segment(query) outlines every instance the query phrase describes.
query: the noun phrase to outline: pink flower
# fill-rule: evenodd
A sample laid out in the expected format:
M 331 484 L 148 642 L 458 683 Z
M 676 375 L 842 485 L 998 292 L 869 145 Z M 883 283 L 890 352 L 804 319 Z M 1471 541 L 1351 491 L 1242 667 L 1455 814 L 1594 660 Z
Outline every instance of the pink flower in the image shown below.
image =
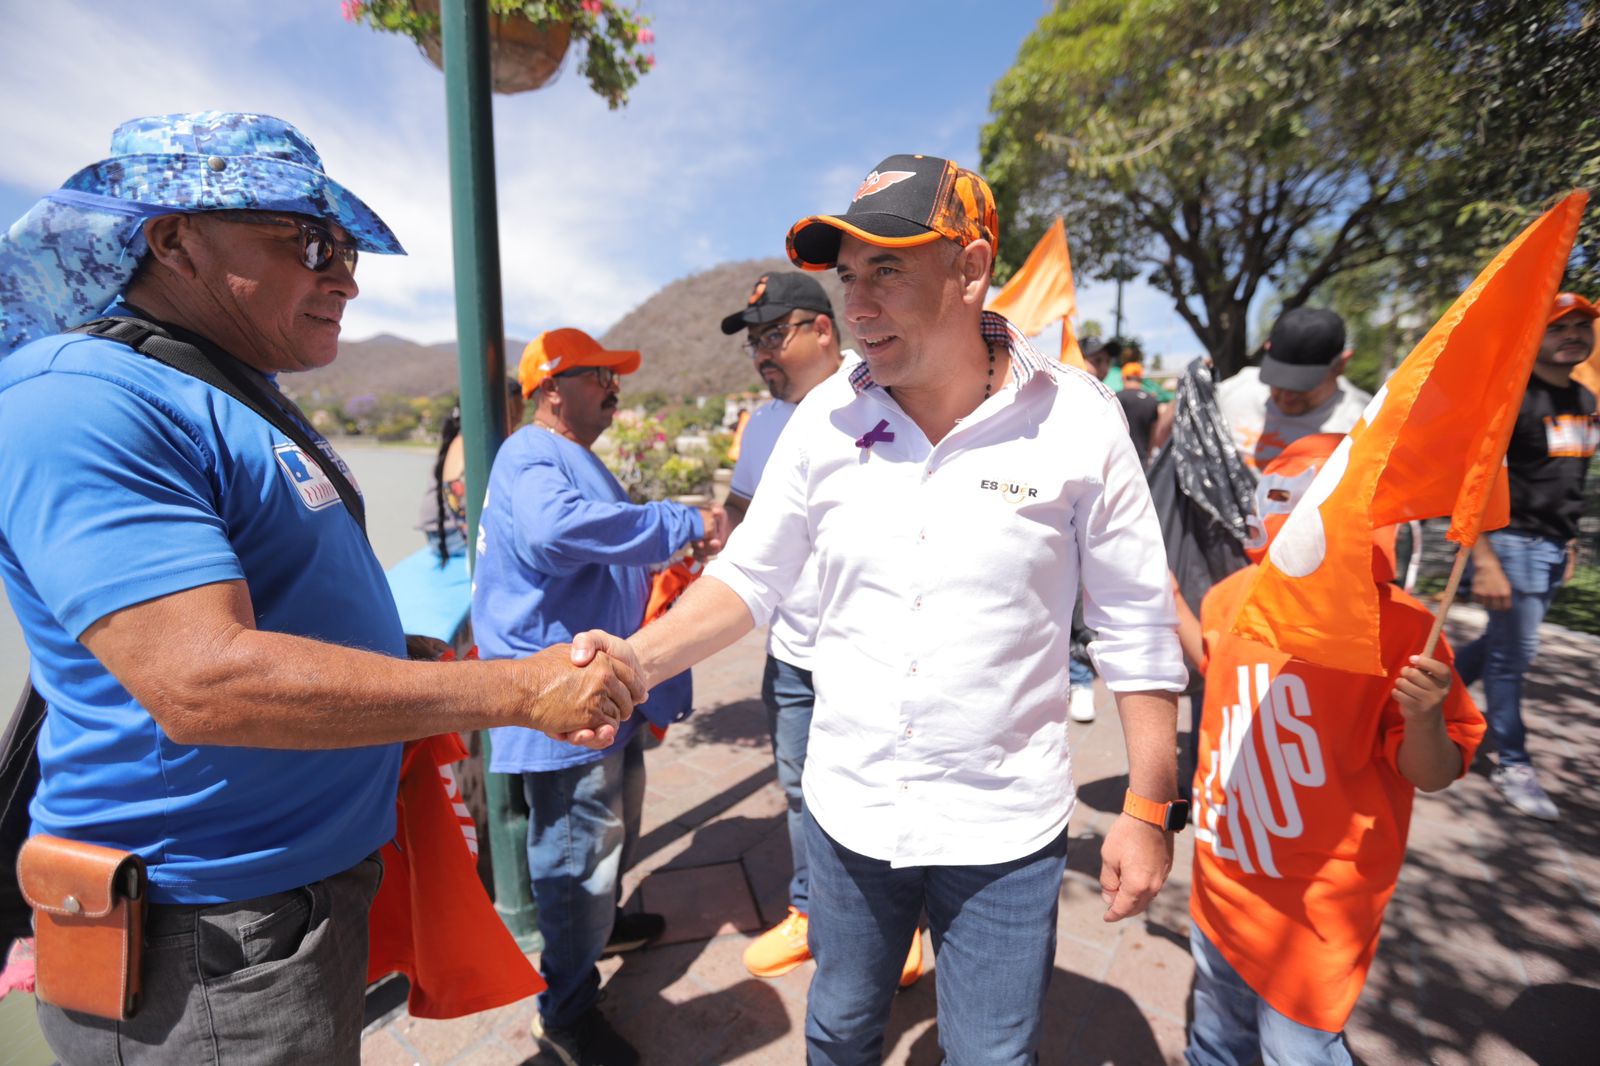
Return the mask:
M 581 0 L 580 6 L 586 13 L 597 16 L 603 13 L 604 7 L 603 0 Z
M 346 21 L 353 22 L 360 16 L 364 6 L 361 0 L 341 0 L 341 10 L 343 17 Z
M 637 42 L 641 44 L 650 44 L 655 42 L 655 36 L 654 31 L 648 28 L 643 28 L 638 33 L 637 38 Z
M 649 70 L 653 68 L 656 62 L 656 58 L 654 53 L 648 53 L 639 60 L 641 70 Z

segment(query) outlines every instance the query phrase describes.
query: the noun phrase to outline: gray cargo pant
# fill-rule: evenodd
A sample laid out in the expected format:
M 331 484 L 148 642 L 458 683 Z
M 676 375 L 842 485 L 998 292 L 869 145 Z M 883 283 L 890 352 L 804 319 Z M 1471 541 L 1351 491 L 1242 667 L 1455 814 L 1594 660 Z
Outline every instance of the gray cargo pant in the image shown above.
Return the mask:
M 48 1044 L 64 1066 L 137 1066 L 181 1063 L 196 1066 L 266 1066 L 280 1063 L 359 1064 L 368 948 L 368 912 L 381 878 L 382 862 L 375 854 L 348 871 L 297 889 L 245 901 L 213 905 L 151 905 L 147 915 L 142 1004 L 132 1019 L 120 1022 L 67 1011 L 39 1002 L 38 1018 Z

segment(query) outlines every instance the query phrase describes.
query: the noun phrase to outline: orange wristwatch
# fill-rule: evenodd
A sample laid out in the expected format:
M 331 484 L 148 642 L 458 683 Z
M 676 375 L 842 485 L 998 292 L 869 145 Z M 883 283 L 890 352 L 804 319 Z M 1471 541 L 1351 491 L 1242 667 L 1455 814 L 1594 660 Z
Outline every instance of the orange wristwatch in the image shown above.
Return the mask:
M 1130 789 L 1125 794 L 1123 812 L 1143 821 L 1156 825 L 1167 831 L 1180 831 L 1189 823 L 1190 803 L 1181 799 L 1163 803 L 1151 800 L 1138 795 Z

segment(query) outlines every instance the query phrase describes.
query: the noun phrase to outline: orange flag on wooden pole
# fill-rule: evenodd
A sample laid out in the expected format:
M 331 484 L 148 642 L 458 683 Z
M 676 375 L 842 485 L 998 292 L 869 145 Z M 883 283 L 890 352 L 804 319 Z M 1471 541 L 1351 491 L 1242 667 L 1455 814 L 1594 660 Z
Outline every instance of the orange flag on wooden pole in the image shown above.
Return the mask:
M 1003 315 L 1027 336 L 1035 336 L 1059 319 L 1062 324 L 1061 362 L 1080 367 L 1087 367 L 1068 320 L 1076 309 L 1075 288 L 1063 220 L 1057 217 L 1020 268 L 988 305 L 988 309 Z
M 1501 527 L 1510 519 L 1504 457 L 1551 305 L 1566 267 L 1587 195 L 1575 190 L 1503 249 L 1415 348 L 1379 392 L 1274 538 L 1233 630 L 1318 665 L 1359 673 L 1381 674 L 1378 592 L 1372 574 L 1373 533 L 1399 522 L 1450 515 L 1449 539 L 1465 548 L 1473 545 L 1482 530 Z

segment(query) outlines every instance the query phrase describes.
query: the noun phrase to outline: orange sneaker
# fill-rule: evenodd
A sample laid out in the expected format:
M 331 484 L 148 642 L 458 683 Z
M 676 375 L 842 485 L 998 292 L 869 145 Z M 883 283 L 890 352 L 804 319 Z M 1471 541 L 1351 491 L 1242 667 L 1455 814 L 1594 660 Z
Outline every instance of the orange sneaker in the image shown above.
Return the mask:
M 920 928 L 916 931 L 899 980 L 899 988 L 904 989 L 911 987 L 919 980 L 923 973 L 923 961 L 922 932 Z
M 812 957 L 807 942 L 808 917 L 791 906 L 788 915 L 782 922 L 757 938 L 745 951 L 743 959 L 748 970 L 756 977 L 773 978 L 787 974 Z

